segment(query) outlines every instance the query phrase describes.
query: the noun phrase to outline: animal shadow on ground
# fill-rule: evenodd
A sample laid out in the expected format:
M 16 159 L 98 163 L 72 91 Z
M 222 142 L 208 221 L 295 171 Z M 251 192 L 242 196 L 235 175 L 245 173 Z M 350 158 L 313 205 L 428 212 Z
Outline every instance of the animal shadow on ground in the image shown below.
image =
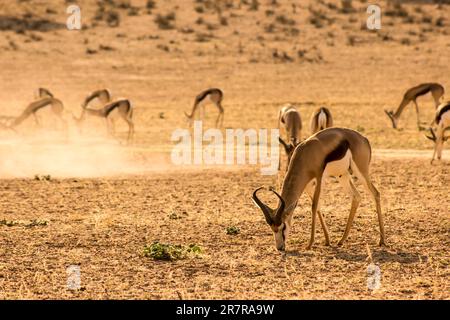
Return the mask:
M 387 248 L 380 248 L 372 251 L 372 258 L 375 263 L 397 262 L 399 263 L 406 264 L 423 262 L 427 262 L 427 257 L 420 254 L 416 252 L 408 252 L 397 250 L 397 251 Z M 366 252 L 362 253 L 354 253 L 350 251 L 350 249 L 341 248 L 333 248 L 334 253 L 334 257 L 344 260 L 352 262 L 362 262 L 368 260 L 368 255 Z

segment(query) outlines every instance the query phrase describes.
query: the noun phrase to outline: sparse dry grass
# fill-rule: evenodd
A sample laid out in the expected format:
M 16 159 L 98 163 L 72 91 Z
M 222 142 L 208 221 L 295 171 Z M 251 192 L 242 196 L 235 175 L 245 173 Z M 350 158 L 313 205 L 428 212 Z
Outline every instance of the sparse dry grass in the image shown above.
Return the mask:
M 318 231 L 317 243 L 311 252 L 304 249 L 309 235 L 310 201 L 304 194 L 295 213 L 293 232 L 287 244 L 288 254 L 284 259 L 274 247 L 270 229 L 266 226 L 263 217 L 250 200 L 251 191 L 261 185 L 277 185 L 276 177 L 261 177 L 255 170 L 247 169 L 222 172 L 218 170 L 183 172 L 176 174 L 155 174 L 144 177 L 112 179 L 53 180 L 48 184 L 30 180 L 4 180 L 0 182 L 1 193 L 0 208 L 4 219 L 27 220 L 38 219 L 48 221 L 47 225 L 27 229 L 21 226 L 8 227 L 0 225 L 0 240 L 3 244 L 0 250 L 0 298 L 177 298 L 177 291 L 185 298 L 201 299 L 208 298 L 323 299 L 348 298 L 418 299 L 448 299 L 449 200 L 441 193 L 450 182 L 448 165 L 429 166 L 427 160 L 374 159 L 373 176 L 382 194 L 389 248 L 377 248 L 378 230 L 373 203 L 366 192 L 347 243 L 340 249 L 335 244 L 343 232 L 350 204 L 340 187 L 330 181 L 327 188 L 323 211 L 330 227 L 332 247 L 324 247 L 322 233 Z M 179 261 L 162 262 L 143 256 L 143 247 L 156 241 L 188 245 L 196 242 L 202 249 L 202 255 Z M 376 292 L 369 292 L 366 287 L 367 243 L 370 247 L 374 261 L 382 269 L 382 288 Z M 66 291 L 66 266 L 74 264 L 81 265 L 83 292 Z M 230 226 L 239 227 L 240 233 L 230 237 L 224 230 Z M 179 212 L 181 219 L 171 219 L 168 213 Z

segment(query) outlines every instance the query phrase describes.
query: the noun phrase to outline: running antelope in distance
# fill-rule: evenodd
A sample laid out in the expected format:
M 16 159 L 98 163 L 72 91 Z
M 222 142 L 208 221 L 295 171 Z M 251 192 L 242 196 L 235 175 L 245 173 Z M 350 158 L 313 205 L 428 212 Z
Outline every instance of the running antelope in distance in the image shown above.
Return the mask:
M 302 122 L 300 114 L 292 104 L 287 104 L 281 108 L 279 112 L 278 123 L 278 130 L 283 123 L 287 137 L 287 141 L 284 141 L 280 136 L 279 141 L 283 146 L 288 156 L 288 163 L 289 165 L 291 154 L 295 147 L 300 143 L 301 139 Z M 280 161 L 279 163 L 279 170 L 280 168 Z
M 437 126 L 436 132 L 433 128 L 429 128 L 431 136 L 426 135 L 426 137 L 434 142 L 435 146 L 433 155 L 431 163 L 433 163 L 437 154 L 437 160 L 441 160 L 444 142 L 446 142 L 450 137 L 450 136 L 445 136 L 445 132 L 450 129 L 450 102 L 447 102 L 440 105 L 436 111 L 435 122 Z
M 44 108 L 45 107 L 50 106 L 51 110 L 56 117 L 62 122 L 65 128 L 66 122 L 63 116 L 64 107 L 62 101 L 58 99 L 51 97 L 45 96 L 29 104 L 25 109 L 19 116 L 10 118 L 9 122 L 8 127 L 13 128 L 17 127 L 19 125 L 29 117 L 33 115 L 34 118 L 37 125 L 40 125 L 40 122 L 37 116 L 36 112 Z
M 385 238 L 383 218 L 381 210 L 380 194 L 371 181 L 369 170 L 371 159 L 371 147 L 369 141 L 359 133 L 350 129 L 338 128 L 328 128 L 312 136 L 297 146 L 294 152 L 283 183 L 281 195 L 272 190 L 279 200 L 278 208 L 274 210 L 269 207 L 258 198 L 257 193 L 262 187 L 255 190 L 252 197 L 254 202 L 262 211 L 274 234 L 276 248 L 281 251 L 285 250 L 287 240 L 292 223 L 293 212 L 304 190 L 312 200 L 312 217 L 311 234 L 307 249 L 311 248 L 314 243 L 315 238 L 316 216 L 318 215 L 325 237 L 325 244 L 330 246 L 329 232 L 325 221 L 320 211 L 320 203 L 321 191 L 324 181 L 331 176 L 336 177 L 345 190 L 350 196 L 352 200 L 350 212 L 344 233 L 338 244 L 342 245 L 348 237 L 361 197 L 354 185 L 350 176 L 354 175 L 360 179 L 372 195 L 375 201 L 380 231 L 380 245 L 385 245 Z
M 80 129 L 82 124 L 86 119 L 88 115 L 103 118 L 105 121 L 108 134 L 112 135 L 110 124 L 108 120 L 114 110 L 117 110 L 118 116 L 126 122 L 129 128 L 127 140 L 128 144 L 134 136 L 134 124 L 132 119 L 133 115 L 133 108 L 130 101 L 127 99 L 121 99 L 108 103 L 101 109 L 91 109 L 87 107 L 82 108 L 82 112 L 79 118 L 73 115 L 73 117 Z
M 328 108 L 324 107 L 320 107 L 313 112 L 310 122 L 311 134 L 312 135 L 320 131 L 333 126 L 333 121 L 331 113 Z
M 419 107 L 417 102 L 417 98 L 431 92 L 436 108 L 439 106 L 441 98 L 443 97 L 445 91 L 443 86 L 437 83 L 424 83 L 410 89 L 405 93 L 402 101 L 399 106 L 395 112 L 391 111 L 385 110 L 385 112 L 390 119 L 392 123 L 393 128 L 397 129 L 399 119 L 402 113 L 406 106 L 413 102 L 415 105 L 417 117 L 417 125 L 419 129 L 423 129 L 420 122 L 419 115 Z
M 185 114 L 191 126 L 196 112 L 200 106 L 202 108 L 201 113 L 201 119 L 204 120 L 205 110 L 205 106 L 210 103 L 214 104 L 219 110 L 219 114 L 216 120 L 216 127 L 220 126 L 223 126 L 224 114 L 224 109 L 222 105 L 223 97 L 223 93 L 220 89 L 216 88 L 212 88 L 204 91 L 197 95 L 195 99 L 193 108 L 190 115 L 185 112 Z

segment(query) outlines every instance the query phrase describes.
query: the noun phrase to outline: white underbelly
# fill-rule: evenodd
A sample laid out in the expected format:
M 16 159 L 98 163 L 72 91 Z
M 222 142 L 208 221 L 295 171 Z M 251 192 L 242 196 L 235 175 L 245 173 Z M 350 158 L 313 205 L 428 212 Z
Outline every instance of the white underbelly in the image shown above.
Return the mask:
M 323 178 L 329 177 L 331 176 L 336 177 L 340 176 L 348 172 L 349 170 L 352 158 L 351 150 L 347 150 L 346 154 L 345 155 L 342 159 L 336 161 L 330 162 L 326 165 L 323 176 L 325 177 Z

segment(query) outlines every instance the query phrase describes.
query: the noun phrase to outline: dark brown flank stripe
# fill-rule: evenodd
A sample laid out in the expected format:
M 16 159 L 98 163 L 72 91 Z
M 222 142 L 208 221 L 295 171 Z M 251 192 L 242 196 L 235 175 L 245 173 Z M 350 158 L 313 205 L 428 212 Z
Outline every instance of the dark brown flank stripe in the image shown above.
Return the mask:
M 446 112 L 450 111 L 450 103 L 449 103 L 445 106 L 444 106 L 436 116 L 435 120 L 436 124 L 440 124 L 439 123 L 441 119 L 443 114 Z
M 214 88 L 206 90 L 200 94 L 196 97 L 196 102 L 199 103 L 203 101 L 207 96 L 216 92 L 220 94 L 222 97 L 222 91 L 219 89 Z
M 342 140 L 336 147 L 336 148 L 329 153 L 325 159 L 324 164 L 325 167 L 329 162 L 340 160 L 344 157 L 350 146 L 349 142 L 346 140 Z
M 426 94 L 431 91 L 431 87 L 432 86 L 428 85 L 424 87 L 421 91 L 417 92 L 416 97 L 418 97 Z

